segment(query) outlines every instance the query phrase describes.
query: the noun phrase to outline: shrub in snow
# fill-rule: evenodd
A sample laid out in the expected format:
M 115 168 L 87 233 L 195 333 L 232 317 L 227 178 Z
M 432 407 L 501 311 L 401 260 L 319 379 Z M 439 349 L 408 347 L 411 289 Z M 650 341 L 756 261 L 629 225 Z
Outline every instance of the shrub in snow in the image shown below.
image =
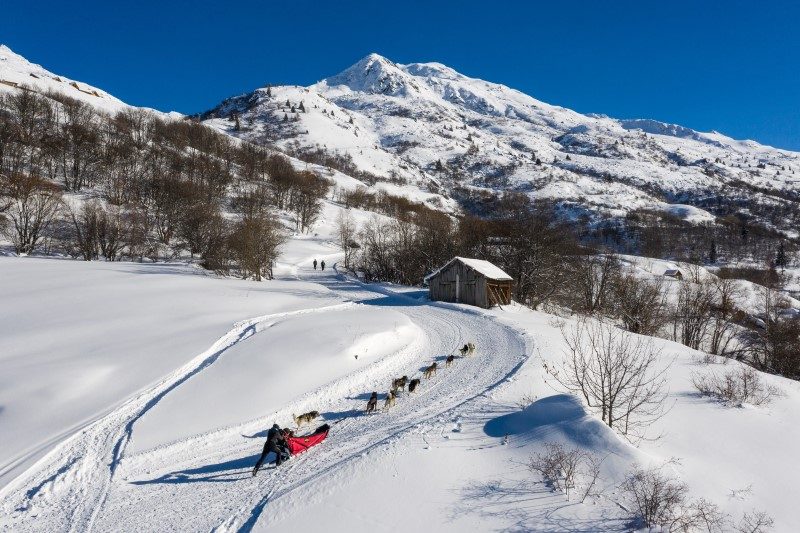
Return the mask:
M 677 532 L 701 531 L 723 532 L 729 518 L 714 504 L 704 499 L 692 501 L 688 499 L 688 485 L 664 473 L 660 467 L 646 469 L 639 468 L 629 474 L 620 487 L 638 523 L 649 528 L 660 527 L 662 531 Z
M 731 369 L 722 375 L 713 373 L 703 374 L 693 374 L 692 379 L 693 385 L 701 394 L 714 397 L 726 403 L 733 405 L 741 405 L 745 403 L 756 405 L 764 405 L 769 403 L 776 397 L 781 396 L 781 391 L 775 386 L 764 383 L 756 369 L 742 365 L 737 368 Z
M 544 452 L 532 455 L 528 464 L 529 470 L 541 476 L 547 484 L 557 491 L 564 493 L 569 500 L 572 489 L 579 489 L 582 503 L 588 496 L 593 494 L 599 476 L 602 459 L 588 452 L 573 448 L 569 448 L 557 443 L 546 443 Z

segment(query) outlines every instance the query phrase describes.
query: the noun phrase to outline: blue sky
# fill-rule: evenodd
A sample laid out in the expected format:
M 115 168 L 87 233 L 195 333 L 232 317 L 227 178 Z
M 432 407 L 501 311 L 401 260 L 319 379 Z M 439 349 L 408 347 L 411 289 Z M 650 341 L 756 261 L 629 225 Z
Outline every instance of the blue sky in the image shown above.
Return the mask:
M 4 1 L 0 13 L 0 42 L 50 70 L 100 87 L 133 104 L 188 113 L 206 110 L 224 98 L 270 83 L 308 84 L 338 72 L 374 50 L 397 62 L 440 61 L 468 75 L 512 86 L 539 99 L 583 112 L 605 113 L 618 118 L 652 118 L 705 130 L 717 130 L 738 138 L 747 138 L 800 151 L 800 3 L 785 1 L 759 2 L 684 0 L 668 1 L 477 2 L 367 1 L 183 1 Z

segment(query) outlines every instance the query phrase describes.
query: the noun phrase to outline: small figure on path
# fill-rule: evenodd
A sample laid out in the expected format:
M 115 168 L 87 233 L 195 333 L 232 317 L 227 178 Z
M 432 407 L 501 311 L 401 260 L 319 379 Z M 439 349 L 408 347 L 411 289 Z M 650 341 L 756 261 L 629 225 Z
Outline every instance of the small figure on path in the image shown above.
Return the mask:
M 321 270 L 325 271 L 325 262 L 323 259 L 320 264 L 321 268 Z
M 317 268 L 317 264 L 318 264 L 316 259 L 314 259 L 313 262 L 313 267 L 315 271 Z

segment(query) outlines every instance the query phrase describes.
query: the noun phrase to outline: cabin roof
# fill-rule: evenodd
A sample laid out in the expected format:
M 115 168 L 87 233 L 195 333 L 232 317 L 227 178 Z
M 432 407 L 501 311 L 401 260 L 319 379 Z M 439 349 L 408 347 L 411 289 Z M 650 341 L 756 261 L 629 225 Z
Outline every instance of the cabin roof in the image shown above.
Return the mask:
M 671 276 L 682 275 L 681 271 L 678 269 L 667 269 L 664 273 L 665 276 Z
M 424 280 L 427 281 L 434 277 L 447 268 L 455 261 L 459 261 L 471 268 L 488 279 L 499 281 L 511 281 L 514 279 L 501 269 L 489 261 L 471 258 L 455 257 L 444 265 L 425 277 Z

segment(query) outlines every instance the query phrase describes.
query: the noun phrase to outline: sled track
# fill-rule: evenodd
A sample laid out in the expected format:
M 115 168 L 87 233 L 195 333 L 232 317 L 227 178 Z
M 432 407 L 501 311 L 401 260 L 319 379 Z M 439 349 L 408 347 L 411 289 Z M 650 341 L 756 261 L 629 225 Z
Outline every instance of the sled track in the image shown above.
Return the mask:
M 268 528 L 275 518 L 272 509 L 290 510 L 313 496 L 314 481 L 331 481 L 339 473 L 357 465 L 360 458 L 407 435 L 452 422 L 463 408 L 509 378 L 525 360 L 527 348 L 523 339 L 514 331 L 484 313 L 446 305 L 425 305 L 385 289 L 362 285 L 327 272 L 308 281 L 318 281 L 356 301 L 322 308 L 270 315 L 242 322 L 180 370 L 71 437 L 0 494 L 4 515 L 0 527 L 23 532 L 45 528 L 54 531 L 124 530 L 239 531 Z M 269 418 L 218 430 L 128 457 L 124 453 L 137 421 L 171 391 L 218 360 L 227 349 L 269 326 L 271 321 L 302 314 L 340 310 L 359 305 L 371 305 L 376 298 L 384 300 L 375 310 L 387 305 L 409 317 L 423 332 L 423 336 L 410 346 L 359 371 L 309 393 Z M 242 432 L 264 427 L 274 419 L 286 420 L 288 414 L 312 403 L 314 408 L 333 417 L 328 422 L 337 422 L 325 442 L 276 469 L 263 470 L 255 479 L 249 474 L 263 441 L 242 438 Z M 415 394 L 401 393 L 393 410 L 367 416 L 353 414 L 366 403 L 352 396 L 374 390 L 384 393 L 392 377 L 404 374 L 421 378 L 420 369 L 440 357 L 438 375 L 425 381 Z M 457 359 L 452 368 L 444 368 L 443 357 L 468 340 L 477 342 L 477 356 Z M 154 512 L 165 501 L 171 501 L 169 514 Z M 353 393 L 342 399 L 342 386 Z

